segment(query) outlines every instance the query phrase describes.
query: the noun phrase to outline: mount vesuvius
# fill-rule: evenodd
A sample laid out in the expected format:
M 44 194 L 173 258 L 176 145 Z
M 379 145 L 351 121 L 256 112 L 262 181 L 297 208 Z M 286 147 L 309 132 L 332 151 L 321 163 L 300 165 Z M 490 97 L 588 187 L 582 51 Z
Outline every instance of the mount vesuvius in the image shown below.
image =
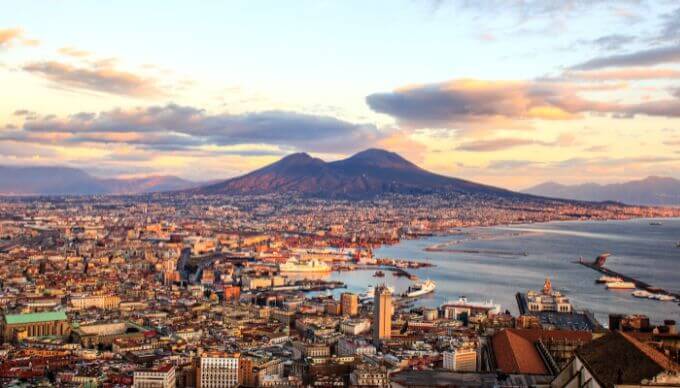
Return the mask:
M 191 190 L 192 193 L 211 195 L 217 194 L 248 195 L 279 193 L 291 193 L 330 198 L 364 198 L 387 193 L 424 194 L 433 193 L 451 193 L 468 194 L 477 196 L 486 195 L 496 197 L 533 197 L 525 194 L 432 173 L 417 166 L 395 153 L 377 149 L 369 149 L 342 160 L 327 162 L 304 153 L 291 154 L 274 163 L 239 177 Z

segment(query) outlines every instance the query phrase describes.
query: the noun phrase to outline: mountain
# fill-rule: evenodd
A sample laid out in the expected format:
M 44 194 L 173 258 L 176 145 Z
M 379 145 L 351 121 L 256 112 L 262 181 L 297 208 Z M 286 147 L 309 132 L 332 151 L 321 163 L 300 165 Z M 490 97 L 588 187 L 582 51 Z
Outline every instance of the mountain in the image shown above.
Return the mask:
M 593 201 L 615 201 L 629 204 L 644 205 L 680 205 L 680 180 L 671 178 L 650 176 L 644 179 L 622 183 L 601 185 L 594 183 L 588 183 L 577 185 L 563 185 L 553 182 L 547 182 L 522 191 L 534 195 L 559 198 Z
M 342 160 L 327 162 L 304 153 L 298 153 L 287 156 L 276 162 L 245 175 L 196 189 L 191 192 L 202 194 L 260 194 L 293 192 L 322 197 L 368 197 L 384 193 L 415 193 L 451 192 L 508 197 L 524 195 L 506 190 L 431 173 L 417 166 L 395 153 L 377 149 L 369 149 Z
M 79 169 L 67 167 L 54 167 L 50 166 L 28 167 L 0 166 L 0 195 L 86 195 L 109 194 L 134 194 L 187 189 L 198 184 L 173 176 L 150 176 L 141 178 L 119 179 L 103 179 L 95 177 Z

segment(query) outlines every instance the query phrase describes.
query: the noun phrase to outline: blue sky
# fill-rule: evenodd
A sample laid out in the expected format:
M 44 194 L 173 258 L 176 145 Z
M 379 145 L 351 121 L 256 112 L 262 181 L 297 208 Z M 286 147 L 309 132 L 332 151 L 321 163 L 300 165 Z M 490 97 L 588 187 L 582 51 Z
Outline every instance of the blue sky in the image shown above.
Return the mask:
M 201 1 L 88 2 L 84 1 L 15 1 L 0 14 L 0 82 L 5 85 L 0 94 L 0 164 L 60 164 L 85 167 L 100 175 L 178 174 L 190 180 L 232 176 L 267 163 L 289 152 L 305 151 L 332 160 L 370 146 L 390 148 L 437 172 L 519 189 L 550 178 L 565 182 L 627 180 L 653 174 L 680 177 L 676 144 L 680 144 L 680 129 L 673 92 L 678 86 L 677 27 L 678 3 L 670 1 L 488 1 Z M 592 59 L 616 57 L 605 66 L 579 71 L 572 68 Z M 636 60 L 647 51 L 667 48 L 671 54 L 640 64 Z M 70 118 L 80 113 L 95 114 L 87 125 Z M 176 105 L 197 110 L 157 109 L 153 116 L 139 112 Z M 188 127 L 167 124 L 166 115 Z M 290 140 L 302 133 L 309 141 Z M 115 131 L 103 125 L 116 120 Z M 140 120 L 157 120 L 143 127 Z

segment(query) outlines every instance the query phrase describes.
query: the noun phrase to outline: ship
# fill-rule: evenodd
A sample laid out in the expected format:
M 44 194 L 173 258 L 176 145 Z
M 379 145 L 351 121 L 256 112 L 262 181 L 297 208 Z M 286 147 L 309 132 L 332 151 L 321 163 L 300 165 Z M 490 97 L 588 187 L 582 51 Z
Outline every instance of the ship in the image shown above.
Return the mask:
M 600 284 L 604 283 L 619 282 L 623 282 L 623 279 L 619 277 L 603 275 L 604 276 L 602 276 L 596 280 L 596 283 L 600 283 Z
M 412 298 L 421 296 L 430 293 L 434 291 L 436 287 L 436 283 L 428 279 L 424 283 L 414 285 L 409 287 L 406 292 L 404 292 L 402 296 L 408 298 Z
M 375 296 L 375 290 L 374 286 L 370 285 L 369 285 L 367 289 L 364 293 L 359 294 L 359 298 L 362 302 L 371 301 L 372 301 Z M 387 288 L 393 295 L 394 291 L 394 288 L 390 286 L 387 286 Z
M 500 314 L 501 310 L 501 304 L 494 304 L 493 300 L 481 302 L 474 302 L 468 301 L 467 297 L 462 296 L 456 301 L 448 301 L 442 304 L 440 307 L 442 311 L 446 311 L 446 309 L 454 309 L 454 311 L 461 311 L 482 312 L 487 315 L 495 315 Z
M 657 221 L 652 221 L 654 222 L 650 222 L 649 225 L 652 226 L 659 226 L 663 225 L 662 223 Z
M 648 291 L 644 290 L 637 290 L 633 292 L 632 291 L 632 295 L 635 297 L 640 298 L 650 298 L 653 294 Z
M 383 272 L 379 270 L 377 271 L 372 275 L 375 277 L 383 277 L 385 276 L 384 272 Z
M 677 299 L 676 298 L 670 295 L 662 294 L 652 294 L 647 298 L 661 301 L 674 301 Z
M 636 287 L 635 283 L 631 282 L 619 281 L 617 282 L 612 282 L 606 283 L 606 288 L 609 289 L 635 289 Z
M 314 259 L 308 261 L 301 262 L 296 259 L 290 259 L 285 263 L 279 265 L 279 272 L 329 272 L 333 269 L 327 264 Z

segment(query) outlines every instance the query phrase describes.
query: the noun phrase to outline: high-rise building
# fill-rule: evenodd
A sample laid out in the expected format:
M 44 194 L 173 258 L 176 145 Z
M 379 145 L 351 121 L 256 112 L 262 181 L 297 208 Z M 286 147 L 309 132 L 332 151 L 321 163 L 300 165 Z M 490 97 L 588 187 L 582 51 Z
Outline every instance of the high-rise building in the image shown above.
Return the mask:
M 386 286 L 382 285 L 375 289 L 374 304 L 373 338 L 373 341 L 377 343 L 384 339 L 389 339 L 391 335 L 391 320 L 393 311 L 392 300 L 392 295 L 389 289 Z
M 140 370 L 134 371 L 133 378 L 133 388 L 176 388 L 176 381 L 175 368 L 173 365 L 167 364 L 152 369 Z
M 358 295 L 351 293 L 342 293 L 341 298 L 342 314 L 345 315 L 354 316 L 358 315 L 358 306 L 359 302 L 358 299 Z
M 239 373 L 239 355 L 228 355 L 224 354 L 214 355 L 211 354 L 206 356 L 201 357 L 198 372 L 198 388 L 223 388 L 236 387 L 239 383 L 238 379 Z
M 472 348 L 466 349 L 456 349 L 452 351 L 447 351 L 443 352 L 443 368 L 454 371 L 473 372 L 477 370 L 477 354 L 476 350 Z

